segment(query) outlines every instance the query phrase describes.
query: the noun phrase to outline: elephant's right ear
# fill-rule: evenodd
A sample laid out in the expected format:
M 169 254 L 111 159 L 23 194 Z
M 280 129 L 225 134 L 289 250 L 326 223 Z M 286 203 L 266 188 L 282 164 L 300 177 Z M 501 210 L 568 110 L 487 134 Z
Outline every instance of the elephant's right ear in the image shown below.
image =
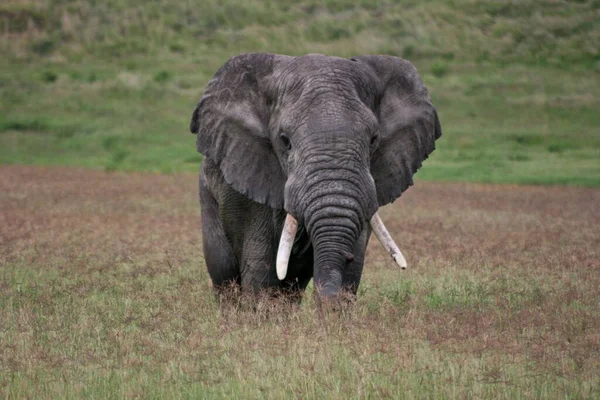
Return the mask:
M 274 208 L 282 208 L 284 204 L 283 194 L 286 177 L 282 170 L 277 156 L 272 147 L 268 129 L 271 110 L 269 103 L 269 83 L 274 74 L 281 66 L 289 61 L 291 57 L 255 53 L 233 57 L 220 68 L 208 85 L 192 116 L 190 127 L 191 132 L 197 134 L 197 150 L 217 164 L 222 172 L 225 179 L 233 188 L 253 200 Z
M 374 107 L 379 119 L 381 136 L 380 144 L 371 158 L 371 171 L 377 190 L 379 206 L 391 203 L 413 184 L 413 176 L 421 166 L 423 162 L 435 148 L 435 141 L 442 136 L 441 126 L 437 112 L 431 101 L 429 94 L 415 67 L 408 61 L 393 56 L 362 56 L 351 59 L 356 62 L 361 62 L 369 66 L 377 94 Z

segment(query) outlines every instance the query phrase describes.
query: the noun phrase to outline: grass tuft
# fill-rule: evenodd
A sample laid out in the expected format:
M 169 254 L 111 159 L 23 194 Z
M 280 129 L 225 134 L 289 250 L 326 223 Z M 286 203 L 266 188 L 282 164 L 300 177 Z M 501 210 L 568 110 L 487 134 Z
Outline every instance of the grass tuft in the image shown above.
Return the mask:
M 440 78 L 447 74 L 448 73 L 449 67 L 447 63 L 441 60 L 440 60 L 433 62 L 431 66 L 431 72 L 435 77 Z

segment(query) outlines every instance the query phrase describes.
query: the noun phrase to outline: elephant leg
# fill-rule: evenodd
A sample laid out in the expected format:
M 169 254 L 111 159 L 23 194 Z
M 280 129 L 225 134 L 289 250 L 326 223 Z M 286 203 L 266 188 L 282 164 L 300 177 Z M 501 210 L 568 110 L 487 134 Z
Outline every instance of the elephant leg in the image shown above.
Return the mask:
M 201 206 L 201 217 L 203 240 L 203 245 L 205 262 L 214 287 L 219 295 L 225 289 L 230 288 L 240 283 L 240 271 L 231 244 L 227 238 L 223 224 L 219 216 L 219 207 L 216 200 L 207 187 L 206 180 L 203 173 L 201 173 L 199 186 Z
M 249 213 L 250 223 L 245 230 L 245 238 L 242 251 L 241 270 L 241 280 L 242 290 L 246 293 L 252 293 L 256 294 L 267 289 L 275 288 L 279 286 L 279 281 L 276 275 L 275 262 L 276 246 L 278 242 L 278 238 L 276 238 L 274 226 L 269 222 L 272 218 L 272 211 L 264 206 L 256 204 L 252 208 Z
M 306 253 L 296 257 L 292 257 L 288 271 L 289 271 L 288 275 L 285 280 L 281 282 L 282 291 L 287 298 L 292 302 L 299 304 L 305 290 L 313 276 L 313 268 L 314 263 L 312 246 Z
M 285 211 L 275 215 L 273 210 L 261 205 L 255 205 L 252 210 L 247 214 L 251 216 L 251 224 L 245 229 L 246 239 L 244 243 L 243 259 L 241 271 L 241 282 L 244 292 L 257 294 L 265 291 L 276 297 L 282 296 L 293 303 L 299 303 L 305 290 L 313 275 L 313 251 L 306 233 L 300 233 L 290 259 L 287 277 L 282 282 L 278 279 L 275 267 L 275 261 L 280 238 L 281 226 L 285 217 Z

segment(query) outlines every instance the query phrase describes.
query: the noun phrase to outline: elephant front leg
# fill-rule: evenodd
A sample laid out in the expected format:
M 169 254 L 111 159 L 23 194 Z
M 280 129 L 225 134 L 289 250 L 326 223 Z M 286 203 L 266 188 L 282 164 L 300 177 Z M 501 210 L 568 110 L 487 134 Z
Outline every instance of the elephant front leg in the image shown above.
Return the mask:
M 265 254 L 261 257 L 252 257 L 244 256 L 241 272 L 241 280 L 242 290 L 246 293 L 258 294 L 263 291 L 277 287 L 279 284 L 274 268 L 274 258 L 268 254 Z
M 289 300 L 295 303 L 300 303 L 305 290 L 313 276 L 314 262 L 312 246 L 310 246 L 307 251 L 306 251 L 301 254 L 292 255 L 290 259 L 288 273 L 285 279 L 281 283 L 281 290 Z
M 256 205 L 249 215 L 251 216 L 246 227 L 240 261 L 241 283 L 242 291 L 249 294 L 256 294 L 279 286 L 280 282 L 276 275 L 275 264 L 276 244 L 277 246 L 276 228 L 272 222 L 272 211 L 263 206 Z
M 240 283 L 240 271 L 230 242 L 227 237 L 225 230 L 219 215 L 219 208 L 217 203 L 207 186 L 204 172 L 200 176 L 199 188 L 200 192 L 202 236 L 205 263 L 216 293 L 219 298 L 223 297 L 226 291 Z
M 291 302 L 297 304 L 302 300 L 302 295 L 313 276 L 313 252 L 307 235 L 300 233 L 301 237 L 297 242 L 299 248 L 295 248 L 289 262 L 288 274 L 284 280 L 279 280 L 276 273 L 275 265 L 276 253 L 280 235 L 272 235 L 270 231 L 257 228 L 258 234 L 254 235 L 248 240 L 244 253 L 244 259 L 241 278 L 242 287 L 245 292 L 257 294 L 268 291 L 269 296 L 282 297 Z

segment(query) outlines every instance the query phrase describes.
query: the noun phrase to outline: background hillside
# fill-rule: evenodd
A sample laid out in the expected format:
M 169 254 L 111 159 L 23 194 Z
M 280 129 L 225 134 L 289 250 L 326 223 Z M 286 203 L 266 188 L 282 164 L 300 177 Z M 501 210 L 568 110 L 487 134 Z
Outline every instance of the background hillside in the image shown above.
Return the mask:
M 216 0 L 204 1 L 135 1 L 4 0 L 0 5 L 0 163 L 63 164 L 115 170 L 138 170 L 164 172 L 197 171 L 200 159 L 194 148 L 194 137 L 187 132 L 190 115 L 208 79 L 230 56 L 245 52 L 263 51 L 296 55 L 317 52 L 347 57 L 367 53 L 391 54 L 409 59 L 416 65 L 429 88 L 441 118 L 444 136 L 416 179 L 525 183 L 600 184 L 600 15 L 600 1 L 392 1 L 359 0 L 301 1 Z

